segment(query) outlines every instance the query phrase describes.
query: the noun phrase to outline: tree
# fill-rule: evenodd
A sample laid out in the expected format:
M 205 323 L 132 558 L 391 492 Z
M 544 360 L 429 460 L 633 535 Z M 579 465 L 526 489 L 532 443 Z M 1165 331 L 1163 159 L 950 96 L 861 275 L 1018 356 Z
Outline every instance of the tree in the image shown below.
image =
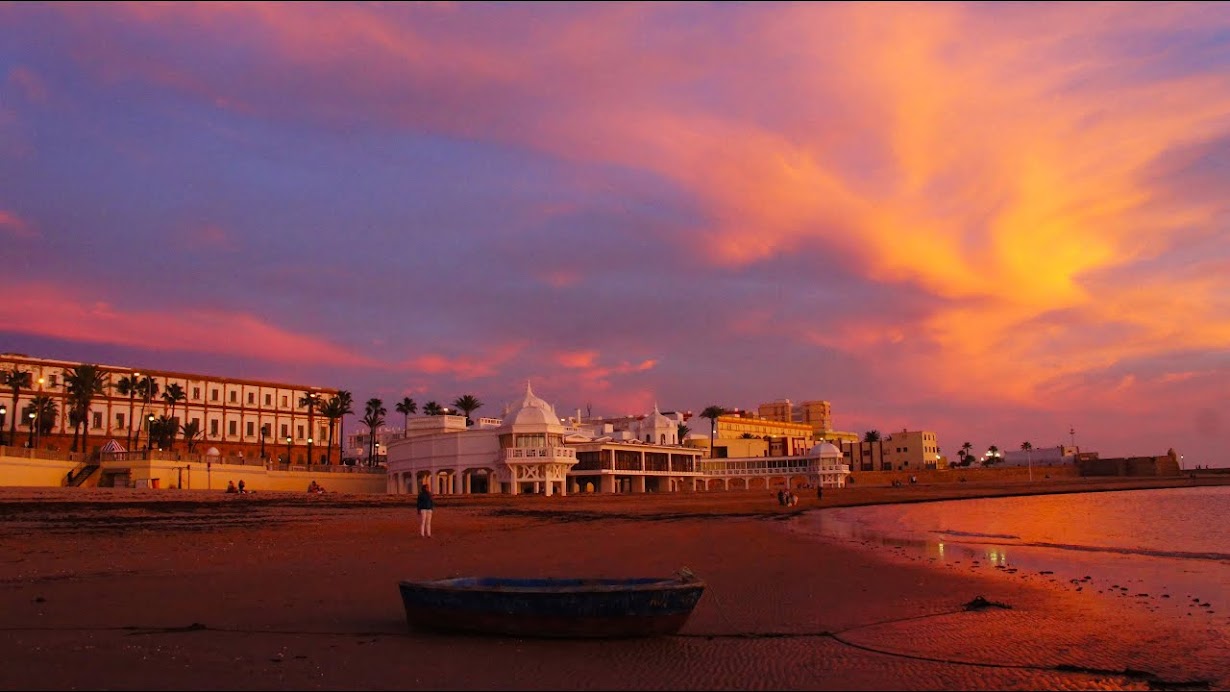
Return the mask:
M 877 430 L 870 430 L 865 432 L 863 442 L 869 442 L 867 443 L 877 442 L 881 441 L 882 437 L 880 432 Z
M 326 465 L 331 464 L 331 454 L 334 441 L 334 432 L 335 426 L 340 419 L 349 412 L 341 397 L 335 396 L 331 398 L 320 407 L 321 415 L 325 417 L 329 420 L 329 433 L 328 446 L 326 460 Z
M 10 430 L 8 444 L 16 445 L 16 425 L 18 416 L 17 406 L 21 390 L 32 388 L 32 373 L 15 368 L 3 374 L 3 385 L 11 389 L 12 395 Z
M 186 393 L 179 383 L 169 383 L 162 397 L 169 408 L 169 416 L 174 417 L 177 404 L 187 399 Z
M 89 414 L 94 397 L 103 394 L 107 387 L 106 375 L 98 365 L 84 364 L 65 370 L 64 381 L 67 394 L 66 404 L 71 412 L 74 426 L 74 434 L 72 451 L 77 451 L 77 425 L 82 427 L 82 452 L 89 452 L 88 442 Z
M 365 408 L 365 415 L 362 422 L 369 427 L 369 446 L 368 465 L 375 465 L 375 442 L 376 430 L 379 426 L 383 425 L 385 421 L 383 417 L 387 412 L 381 399 L 377 398 L 372 398 L 367 401 Z
M 128 396 L 130 403 L 128 418 L 126 441 L 126 449 L 130 451 L 133 444 L 133 424 L 135 408 L 135 397 L 139 388 L 139 376 L 135 374 L 130 376 L 125 376 L 120 379 L 116 385 L 116 391 L 122 396 Z
M 474 411 L 483 406 L 483 403 L 473 395 L 467 394 L 456 399 L 453 404 L 457 409 L 464 412 L 466 419 L 466 426 L 474 425 L 469 415 Z
M 1021 444 L 1021 449 L 1027 452 L 1027 461 L 1029 472 L 1029 480 L 1032 480 L 1032 453 L 1033 445 L 1028 441 L 1026 441 Z
M 716 419 L 727 413 L 726 409 L 719 405 L 710 405 L 703 410 L 700 415 L 703 418 L 709 419 L 711 423 L 711 428 L 709 450 L 710 458 L 714 457 L 714 439 L 716 427 Z
M 679 423 L 677 426 L 677 440 L 680 445 L 684 444 L 685 439 L 687 435 L 691 432 L 690 428 L 684 423 Z
M 35 444 L 34 438 L 36 433 L 40 435 L 48 434 L 55 426 L 58 415 L 58 408 L 55 401 L 47 395 L 37 395 L 22 409 L 22 418 L 27 421 L 30 428 L 29 446 L 33 448 Z
M 346 390 L 339 390 L 336 398 L 338 399 L 341 412 L 338 421 L 338 433 L 339 459 L 343 461 L 343 445 L 345 444 L 344 429 L 344 416 L 353 414 L 353 397 L 352 393 Z
M 417 403 L 411 398 L 407 396 L 395 406 L 396 411 L 404 415 L 403 436 L 408 430 L 408 416 L 417 412 Z
M 151 438 L 159 449 L 168 448 L 172 445 L 174 439 L 180 431 L 180 427 L 177 419 L 167 415 L 163 414 L 150 423 L 150 432 Z
M 145 376 L 139 381 L 137 387 L 137 393 L 142 399 L 141 421 L 147 420 L 146 409 L 157 396 L 160 388 L 156 380 L 149 376 Z M 139 424 L 133 441 L 134 446 L 139 446 L 140 430 Z
M 423 408 L 423 414 L 430 416 L 438 416 L 443 414 L 442 408 L 435 400 L 426 402 Z
M 188 453 L 193 453 L 201 432 L 199 421 L 193 421 L 186 424 L 182 427 L 182 435 L 187 445 Z
M 755 439 L 758 437 L 754 434 L 749 432 L 745 432 L 739 437 L 742 439 Z M 769 436 L 764 436 L 767 438 Z
M 1000 460 L 999 449 L 996 445 L 990 445 L 988 448 L 988 456 L 983 465 L 992 465 L 996 463 Z
M 314 439 L 314 414 L 318 407 L 323 403 L 316 392 L 306 392 L 298 401 L 298 406 L 307 408 L 308 416 L 307 432 L 309 440 Z M 309 458 L 306 463 L 310 465 L 316 462 Z

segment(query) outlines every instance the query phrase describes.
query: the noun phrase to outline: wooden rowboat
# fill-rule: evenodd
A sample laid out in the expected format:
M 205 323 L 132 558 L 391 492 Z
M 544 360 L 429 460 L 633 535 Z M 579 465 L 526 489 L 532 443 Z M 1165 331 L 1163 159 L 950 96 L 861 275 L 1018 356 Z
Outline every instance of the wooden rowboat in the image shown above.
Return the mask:
M 428 581 L 401 581 L 400 588 L 408 624 L 414 628 L 528 637 L 615 638 L 673 634 L 683 626 L 703 593 L 706 584 L 686 569 L 671 577 L 608 579 L 463 577 Z

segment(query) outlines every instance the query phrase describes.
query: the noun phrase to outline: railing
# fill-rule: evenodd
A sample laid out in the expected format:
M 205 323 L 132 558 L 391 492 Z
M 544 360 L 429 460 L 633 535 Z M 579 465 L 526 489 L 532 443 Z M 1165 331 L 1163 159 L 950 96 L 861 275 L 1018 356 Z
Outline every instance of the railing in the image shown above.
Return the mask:
M 529 461 L 542 459 L 547 460 L 553 459 L 575 461 L 576 457 L 576 450 L 566 447 L 514 447 L 501 449 L 500 459 L 505 462 Z

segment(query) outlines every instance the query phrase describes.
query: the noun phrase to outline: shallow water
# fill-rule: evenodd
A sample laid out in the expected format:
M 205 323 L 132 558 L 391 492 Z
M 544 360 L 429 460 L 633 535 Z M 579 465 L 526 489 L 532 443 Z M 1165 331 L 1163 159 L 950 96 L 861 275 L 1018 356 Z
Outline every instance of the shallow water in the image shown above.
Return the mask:
M 1223 486 L 1011 497 L 828 509 L 806 514 L 796 525 L 798 529 L 830 539 L 851 542 L 908 558 L 999 573 L 1016 578 L 1027 575 L 1040 576 L 1070 589 L 1096 591 L 1104 596 L 1127 600 L 1157 612 L 1205 619 L 1224 628 L 1230 620 L 1230 487 Z

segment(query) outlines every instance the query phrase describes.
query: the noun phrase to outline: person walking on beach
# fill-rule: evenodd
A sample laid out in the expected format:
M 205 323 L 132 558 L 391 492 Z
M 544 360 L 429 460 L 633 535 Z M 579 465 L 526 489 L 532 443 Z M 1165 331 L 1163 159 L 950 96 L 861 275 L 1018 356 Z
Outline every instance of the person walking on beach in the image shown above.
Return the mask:
M 418 513 L 420 517 L 420 535 L 424 537 L 431 537 L 431 523 L 434 506 L 432 495 L 427 484 L 423 484 L 417 498 L 416 504 Z

